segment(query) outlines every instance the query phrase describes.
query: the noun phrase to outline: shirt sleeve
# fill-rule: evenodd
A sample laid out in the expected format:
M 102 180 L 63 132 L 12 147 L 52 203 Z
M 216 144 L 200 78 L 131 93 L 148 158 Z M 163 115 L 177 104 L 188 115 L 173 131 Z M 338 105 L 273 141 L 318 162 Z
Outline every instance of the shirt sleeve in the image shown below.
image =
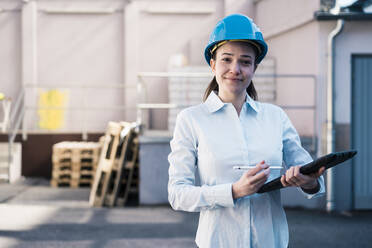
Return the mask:
M 232 184 L 207 185 L 195 186 L 195 174 L 197 167 L 197 137 L 190 120 L 183 110 L 177 117 L 173 138 L 170 143 L 171 147 L 171 152 L 168 157 L 169 164 L 168 199 L 173 209 L 194 212 L 200 211 L 204 209 L 211 209 L 223 207 L 233 207 L 234 203 L 232 195 Z
M 309 153 L 302 147 L 300 139 L 296 130 L 292 124 L 286 113 L 282 110 L 283 136 L 283 159 L 287 167 L 287 168 L 298 165 L 303 165 L 312 161 L 313 160 Z M 309 194 L 305 192 L 299 187 L 297 188 L 309 199 L 317 197 L 324 195 L 325 191 L 324 179 L 322 175 L 318 180 L 320 187 L 319 191 L 313 194 Z

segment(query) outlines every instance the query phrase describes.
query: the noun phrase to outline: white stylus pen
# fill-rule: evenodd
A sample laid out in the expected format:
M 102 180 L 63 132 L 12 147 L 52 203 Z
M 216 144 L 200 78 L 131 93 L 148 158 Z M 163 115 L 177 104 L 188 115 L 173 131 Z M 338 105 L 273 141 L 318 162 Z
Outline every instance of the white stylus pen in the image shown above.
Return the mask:
M 238 170 L 247 170 L 252 169 L 256 167 L 256 165 L 240 165 L 236 166 L 233 166 L 233 169 Z M 284 167 L 280 166 L 269 166 L 270 169 L 281 169 Z

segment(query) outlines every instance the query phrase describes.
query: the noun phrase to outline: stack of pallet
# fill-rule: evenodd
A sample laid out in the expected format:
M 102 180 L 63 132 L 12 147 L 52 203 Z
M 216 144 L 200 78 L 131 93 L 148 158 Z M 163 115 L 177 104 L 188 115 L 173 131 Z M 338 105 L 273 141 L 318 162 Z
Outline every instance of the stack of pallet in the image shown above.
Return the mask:
M 94 182 L 91 190 L 89 202 L 91 206 L 111 206 L 123 206 L 127 203 L 130 196 L 138 196 L 139 186 L 139 163 L 138 158 L 139 150 L 138 133 L 136 123 L 120 122 L 110 122 L 103 140 L 103 144 L 98 166 L 95 176 Z
M 100 144 L 96 142 L 61 142 L 53 145 L 52 164 L 53 162 L 51 185 L 54 187 L 59 187 L 66 186 L 74 188 L 81 187 L 90 187 L 93 183 L 101 148 Z

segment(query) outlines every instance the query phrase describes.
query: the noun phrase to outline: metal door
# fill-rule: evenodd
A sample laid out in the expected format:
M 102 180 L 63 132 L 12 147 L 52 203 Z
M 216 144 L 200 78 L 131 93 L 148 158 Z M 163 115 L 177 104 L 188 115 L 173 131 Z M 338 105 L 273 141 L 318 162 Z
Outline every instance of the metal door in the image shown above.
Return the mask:
M 354 209 L 372 209 L 372 55 L 354 55 L 352 58 L 352 136 L 353 148 L 357 149 L 358 153 L 354 160 L 353 186 L 354 202 Z

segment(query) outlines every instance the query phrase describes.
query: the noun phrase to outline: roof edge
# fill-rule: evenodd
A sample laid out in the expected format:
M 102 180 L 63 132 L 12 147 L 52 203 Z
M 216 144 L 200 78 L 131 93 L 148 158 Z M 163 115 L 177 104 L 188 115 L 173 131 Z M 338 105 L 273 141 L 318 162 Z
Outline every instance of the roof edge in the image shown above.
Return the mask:
M 328 21 L 337 20 L 341 19 L 349 21 L 372 21 L 372 13 L 366 13 L 348 12 L 340 13 L 336 15 L 332 14 L 328 12 L 321 11 L 317 11 L 315 12 L 314 13 L 314 18 L 319 21 Z

